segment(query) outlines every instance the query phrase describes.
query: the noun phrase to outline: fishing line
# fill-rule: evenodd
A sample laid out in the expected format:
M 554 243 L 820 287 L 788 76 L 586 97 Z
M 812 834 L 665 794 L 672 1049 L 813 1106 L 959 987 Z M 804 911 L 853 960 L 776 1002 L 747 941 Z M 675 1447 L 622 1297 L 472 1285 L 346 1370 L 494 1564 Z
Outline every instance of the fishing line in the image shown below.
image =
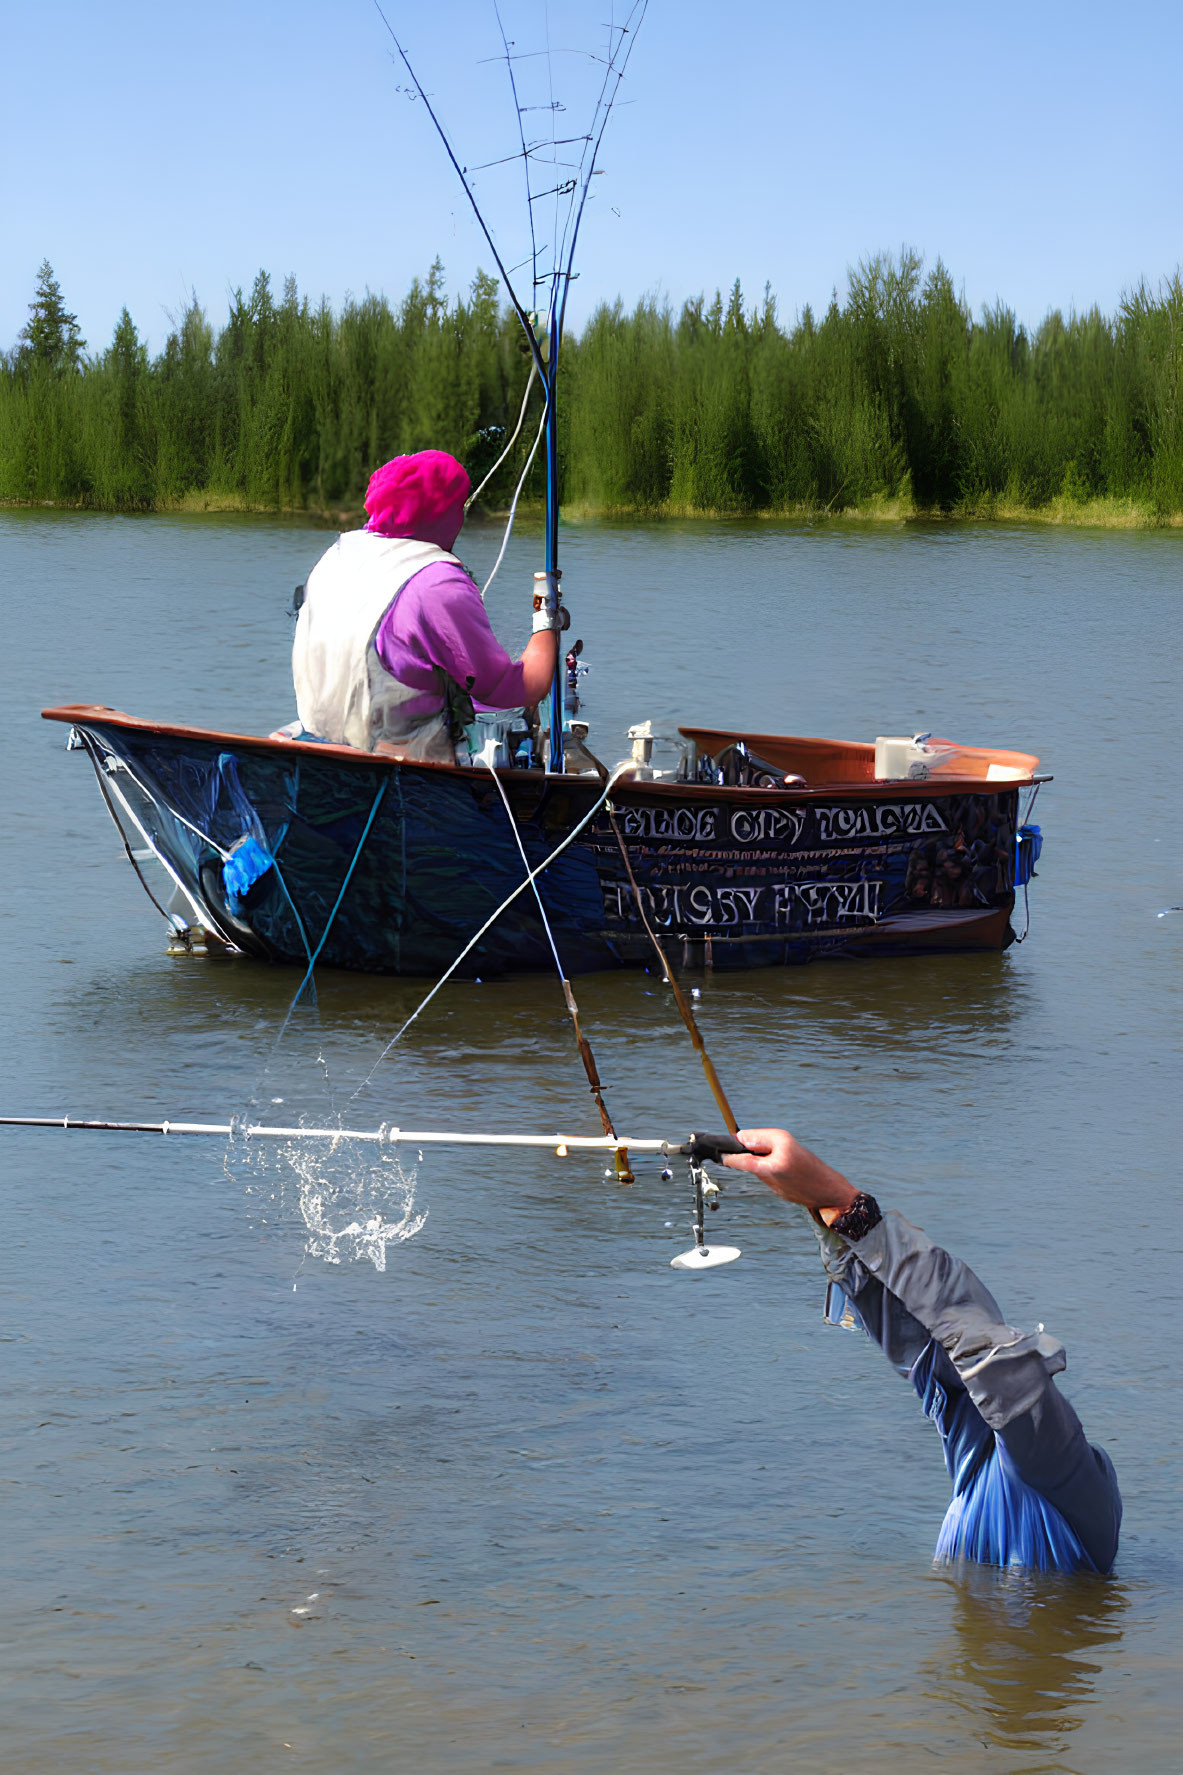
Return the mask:
M 107 774 L 91 736 L 84 730 L 76 730 L 91 762 L 102 797 L 119 835 L 126 854 L 136 876 L 152 903 L 171 927 L 176 928 L 171 914 L 161 905 L 140 868 L 139 863 L 129 843 L 126 832 L 116 813 L 105 778 Z M 194 906 L 192 898 L 183 887 L 168 861 L 162 856 L 122 796 L 120 802 L 139 831 L 151 854 L 157 858 L 171 878 Z
M 531 241 L 532 290 L 536 290 L 539 282 L 537 271 L 537 251 L 530 183 L 530 168 L 524 133 L 523 112 L 518 96 L 510 49 L 497 0 L 494 0 L 494 10 L 505 53 L 505 58 L 518 124 L 527 200 L 527 212 Z M 553 133 L 553 114 L 552 110 L 552 137 Z
M 280 888 L 291 911 L 301 938 L 311 971 L 314 962 L 314 957 L 303 920 L 288 888 L 277 858 L 273 858 L 273 865 Z M 317 1002 L 315 981 L 312 985 L 313 1003 Z
M 306 972 L 291 1002 L 264 1068 L 264 1073 L 280 1044 L 303 992 L 312 979 L 316 962 L 324 947 L 386 792 L 390 779 L 387 775 L 379 787 L 340 889 L 315 950 L 310 956 Z
M 526 312 L 516 294 L 499 251 L 449 139 L 399 39 L 377 0 L 373 0 L 375 8 L 390 36 L 441 141 L 447 155 L 461 183 L 477 221 L 493 255 L 509 298 L 527 335 L 535 363 L 545 382 L 545 365 Z
M 465 513 L 473 505 L 485 487 L 497 472 L 508 456 L 522 429 L 529 397 L 537 371 L 537 366 L 531 361 L 530 372 L 522 402 L 518 420 L 513 433 L 502 453 L 476 489 L 469 496 L 464 505 Z
M 532 886 L 539 913 L 557 970 L 590 1090 L 597 1107 L 605 1134 L 615 1138 L 615 1130 L 602 1094 L 602 1085 L 591 1046 L 580 1025 L 578 1008 L 570 982 L 562 965 L 537 881 L 532 881 Z M 500 795 L 515 842 L 525 868 L 529 872 L 529 863 L 504 785 L 492 764 L 487 764 Z M 614 1156 L 618 1181 L 634 1182 L 624 1148 L 619 1148 Z
M 699 1055 L 708 1084 L 729 1131 L 734 1137 L 738 1132 L 738 1123 L 707 1050 L 690 1005 L 683 992 L 647 915 L 643 901 L 613 809 L 609 803 L 606 811 L 619 847 L 643 925 L 652 943 L 674 995 L 675 1001 L 694 1046 Z
M 374 1244 L 374 1222 L 358 1220 L 357 1192 L 365 1189 L 359 1178 L 353 1191 L 354 1223 L 335 1231 L 325 1222 L 325 1195 L 335 1204 L 341 1192 L 318 1174 L 315 1178 L 291 1152 L 288 1156 L 290 1168 L 299 1181 L 299 1210 L 314 1244 L 307 1248 L 332 1255 L 342 1238 L 370 1236 L 369 1254 L 379 1269 L 385 1268 L 385 1243 Z M 283 892 L 299 926 L 309 963 L 268 1053 L 258 1071 L 249 1097 L 252 1102 L 259 1098 L 262 1085 L 281 1046 L 297 1006 L 306 988 L 312 983 L 313 1004 L 317 1004 L 314 969 L 331 931 L 389 785 L 390 777 L 386 776 L 379 786 L 348 867 L 315 949 L 310 951 L 305 928 L 277 865 L 272 861 Z M 223 1170 L 228 1178 L 234 1179 L 230 1166 L 236 1130 L 247 1125 L 244 1117 L 235 1117 L 228 1128 L 229 1140 L 223 1156 Z M 392 1237 L 410 1236 L 397 1228 L 406 1226 L 414 1193 L 405 1196 L 403 1220 L 390 1232 Z M 328 1067 L 323 1052 L 319 1055 L 331 1106 L 334 1094 Z M 369 1203 L 373 1207 L 372 1182 Z M 380 1213 L 376 1225 L 384 1225 Z
M 500 550 L 492 570 L 481 589 L 481 598 L 485 597 L 502 563 L 512 532 L 519 499 L 545 430 L 550 408 L 549 390 L 544 402 L 537 434 L 511 501 L 508 519 Z
M 313 1004 L 317 1003 L 314 976 L 315 965 L 326 943 L 391 779 L 387 776 L 379 786 L 354 853 L 315 950 L 310 949 L 305 927 L 281 873 L 277 861 L 273 863 L 280 886 L 296 920 L 308 959 L 307 969 L 289 1005 L 283 1021 L 267 1055 L 260 1067 L 251 1090 L 251 1100 L 256 1097 L 281 1045 L 297 1006 L 307 987 L 312 984 Z M 322 1057 L 326 1080 L 331 1096 L 332 1088 L 327 1066 Z
M 622 776 L 633 769 L 632 761 L 628 760 L 617 766 L 604 785 L 600 795 L 586 814 L 548 857 L 536 869 L 529 871 L 524 881 L 516 887 L 486 920 L 449 967 L 386 1045 L 371 1070 L 355 1089 L 348 1100 L 350 1104 L 369 1086 L 380 1066 L 411 1025 L 421 1014 L 496 921 L 573 842 L 591 821 L 607 799 L 612 789 Z
M 166 803 L 170 816 L 218 854 L 225 861 L 229 859 L 231 853 L 219 844 L 189 820 L 176 809 Z M 140 780 L 124 759 L 119 759 L 120 767 L 131 779 L 153 805 L 157 805 L 161 797 L 153 794 Z

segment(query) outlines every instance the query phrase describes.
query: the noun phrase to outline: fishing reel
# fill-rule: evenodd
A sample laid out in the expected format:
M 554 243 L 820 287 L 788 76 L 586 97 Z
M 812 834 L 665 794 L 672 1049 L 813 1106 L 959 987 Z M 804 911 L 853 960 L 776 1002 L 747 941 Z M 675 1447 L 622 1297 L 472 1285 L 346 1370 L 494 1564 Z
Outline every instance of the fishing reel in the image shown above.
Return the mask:
M 687 1156 L 694 1197 L 694 1229 L 695 1243 L 692 1249 L 671 1258 L 671 1267 L 698 1272 L 732 1262 L 741 1256 L 741 1248 L 725 1245 L 708 1245 L 705 1236 L 705 1211 L 717 1211 L 722 1185 L 705 1170 L 706 1163 L 720 1164 L 723 1154 L 739 1154 L 748 1150 L 743 1144 L 728 1134 L 713 1135 L 693 1132 L 686 1144 L 668 1150 Z

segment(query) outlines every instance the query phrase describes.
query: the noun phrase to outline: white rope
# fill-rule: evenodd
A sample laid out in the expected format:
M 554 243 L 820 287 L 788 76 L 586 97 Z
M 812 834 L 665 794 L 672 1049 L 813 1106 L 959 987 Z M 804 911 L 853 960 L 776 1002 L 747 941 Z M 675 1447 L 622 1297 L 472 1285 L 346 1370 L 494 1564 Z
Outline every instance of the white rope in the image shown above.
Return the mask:
M 500 795 L 522 862 L 528 874 L 530 866 L 505 788 L 493 765 L 486 760 L 481 761 L 486 764 Z M 561 982 L 565 982 L 566 978 L 537 883 L 532 881 L 533 892 L 543 926 Z
M 195 921 L 200 924 L 204 921 L 206 914 L 185 884 L 177 871 L 147 830 L 110 772 L 103 771 L 107 781 L 106 786 L 119 802 L 128 818 L 140 835 L 149 852 L 155 857 L 191 908 Z M 156 801 L 129 769 L 128 774 L 132 776 L 137 785 L 153 805 L 157 805 Z M 165 804 L 166 811 L 171 815 L 175 811 Z
M 537 869 L 528 872 L 526 877 L 490 916 L 470 940 L 454 961 L 383 1049 L 372 1069 L 355 1089 L 348 1101 L 352 1103 L 370 1083 L 383 1062 L 400 1039 L 451 977 L 481 939 L 511 904 L 535 882 L 574 841 L 599 811 L 620 778 L 636 768 L 629 759 L 618 765 L 604 784 L 600 795 L 584 817 Z M 622 1140 L 610 1143 L 613 1147 L 628 1144 Z
M 169 815 L 220 855 L 224 861 L 229 859 L 231 853 L 187 819 L 164 798 L 153 794 L 139 778 L 124 759 L 113 754 L 108 754 L 116 758 L 117 766 L 129 776 L 154 807 L 162 807 Z M 127 807 L 125 799 L 120 795 L 121 802 Z
M 517 424 L 504 450 L 477 488 L 471 493 L 465 503 L 466 512 L 475 502 L 485 487 L 497 472 L 515 444 L 523 425 L 529 397 L 537 371 L 537 366 L 532 362 Z
M 482 599 L 485 597 L 502 563 L 512 532 L 518 501 L 544 433 L 549 409 L 549 394 L 544 403 L 538 431 L 512 499 L 506 528 L 501 547 L 493 568 L 481 590 Z

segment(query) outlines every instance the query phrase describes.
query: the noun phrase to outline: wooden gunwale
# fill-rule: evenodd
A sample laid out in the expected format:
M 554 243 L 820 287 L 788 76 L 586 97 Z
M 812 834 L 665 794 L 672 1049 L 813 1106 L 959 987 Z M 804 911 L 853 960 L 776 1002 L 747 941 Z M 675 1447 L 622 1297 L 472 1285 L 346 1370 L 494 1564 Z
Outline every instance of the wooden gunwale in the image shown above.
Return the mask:
M 736 802 L 745 805 L 780 805 L 822 798 L 916 800 L 975 792 L 992 794 L 1033 785 L 1039 759 L 1026 753 L 979 748 L 969 749 L 971 756 L 1025 771 L 1025 775 L 992 780 L 985 775 L 958 775 L 943 771 L 918 780 L 844 779 L 812 782 L 781 789 L 684 781 L 622 779 L 612 793 L 621 800 Z M 283 739 L 149 720 L 101 705 L 73 704 L 44 707 L 41 718 L 79 727 L 103 727 L 240 749 L 263 755 L 298 756 L 351 769 L 411 770 L 479 786 L 485 773 L 470 766 L 399 759 L 343 745 Z M 689 739 L 727 743 L 742 739 L 761 755 L 790 748 L 797 752 L 848 752 L 873 761 L 874 745 L 694 728 L 679 729 Z M 497 773 L 507 784 L 525 790 L 585 788 L 590 801 L 599 787 L 596 777 L 551 776 L 542 771 L 505 768 Z

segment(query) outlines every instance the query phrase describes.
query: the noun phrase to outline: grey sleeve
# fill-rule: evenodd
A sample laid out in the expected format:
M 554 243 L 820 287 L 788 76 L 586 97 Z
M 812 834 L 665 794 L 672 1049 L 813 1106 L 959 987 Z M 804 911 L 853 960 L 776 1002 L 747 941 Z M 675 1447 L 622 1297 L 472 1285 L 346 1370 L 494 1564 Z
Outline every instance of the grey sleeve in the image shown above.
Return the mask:
M 816 1220 L 814 1224 L 820 1245 L 823 1263 L 829 1277 L 853 1304 L 867 1334 L 878 1344 L 889 1361 L 903 1379 L 909 1378 L 911 1369 L 931 1340 L 929 1332 L 879 1280 L 871 1275 L 855 1254 L 854 1248 Z
M 975 1406 L 991 1429 L 1001 1433 L 1014 1418 L 1031 1410 L 1047 1389 L 1050 1377 L 1067 1365 L 1062 1344 L 1042 1332 L 1026 1333 L 1007 1324 L 995 1299 L 967 1265 L 939 1247 L 897 1213 L 886 1209 L 881 1220 L 863 1239 L 846 1245 L 859 1264 L 944 1348 Z M 839 1244 L 846 1243 L 830 1232 L 827 1237 Z
M 997 1438 L 1016 1473 L 1058 1509 L 1078 1533 L 1100 1571 L 1109 1570 L 1115 1557 L 1122 1503 L 1110 1457 L 1088 1443 L 1076 1412 L 1052 1378 L 1067 1366 L 1063 1345 L 1039 1328 L 1029 1334 L 1006 1323 L 997 1302 L 968 1265 L 932 1243 L 923 1232 L 889 1209 L 863 1239 L 849 1243 L 827 1230 L 822 1233 L 823 1259 L 836 1280 L 861 1270 L 943 1348 L 973 1404 Z

